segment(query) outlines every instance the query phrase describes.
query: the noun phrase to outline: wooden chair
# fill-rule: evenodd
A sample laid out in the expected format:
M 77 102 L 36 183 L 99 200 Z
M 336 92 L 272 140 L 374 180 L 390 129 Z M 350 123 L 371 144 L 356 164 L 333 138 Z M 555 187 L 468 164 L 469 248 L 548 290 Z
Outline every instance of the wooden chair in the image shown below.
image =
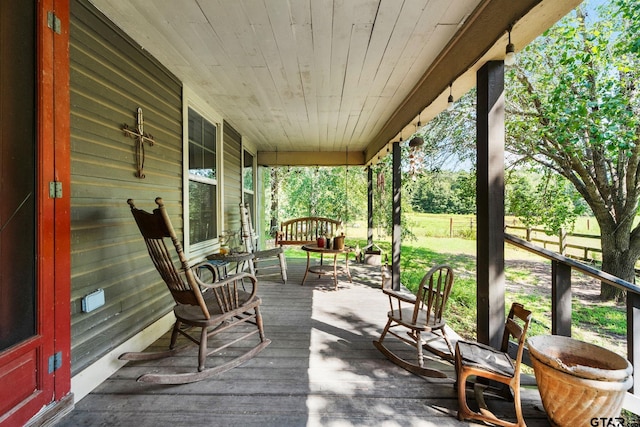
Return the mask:
M 524 348 L 525 338 L 531 319 L 531 311 L 527 310 L 519 303 L 513 303 L 506 321 L 501 348 L 497 350 L 489 346 L 474 342 L 460 341 L 456 344 L 455 365 L 457 376 L 458 416 L 459 420 L 471 419 L 484 421 L 503 426 L 525 426 L 520 401 L 520 367 Z M 497 394 L 514 401 L 516 419 L 515 423 L 497 418 L 487 407 L 484 398 L 484 392 L 492 387 L 479 383 L 478 378 L 483 378 L 501 383 L 505 385 Z M 475 376 L 476 380 L 473 384 L 475 396 L 480 412 L 474 412 L 468 406 L 466 396 L 468 376 Z M 518 344 L 515 363 L 508 354 L 509 341 L 512 336 Z
M 388 321 L 379 339 L 373 343 L 388 359 L 407 370 L 416 374 L 430 377 L 447 378 L 446 374 L 439 370 L 424 367 L 423 347 L 430 348 L 423 334 L 429 335 L 434 339 L 443 339 L 449 349 L 450 355 L 449 359 L 453 359 L 453 349 L 445 331 L 444 311 L 454 280 L 454 273 L 450 266 L 439 265 L 430 269 L 425 275 L 421 281 L 416 295 L 395 291 L 385 286 L 383 277 L 383 293 L 388 295 L 391 309 L 387 314 Z M 417 353 L 415 362 L 404 359 L 392 351 L 385 342 L 388 333 L 392 335 L 415 348 Z M 402 333 L 391 330 L 398 327 L 402 328 Z
M 240 204 L 241 222 L 241 234 L 247 252 L 254 254 L 253 264 L 257 275 L 262 276 L 274 274 L 279 274 L 284 284 L 287 280 L 287 266 L 283 248 L 279 247 L 263 250 L 257 250 L 258 244 L 258 238 L 253 227 L 249 208 L 248 204 Z
M 199 348 L 197 372 L 173 373 L 150 373 L 140 376 L 137 381 L 165 384 L 180 384 L 198 381 L 233 368 L 254 357 L 271 342 L 265 338 L 262 319 L 259 308 L 261 301 L 257 294 L 257 278 L 247 273 L 242 273 L 209 283 L 202 282 L 195 273 L 196 268 L 209 268 L 212 274 L 216 277 L 214 268 L 207 261 L 196 265 L 190 265 L 177 238 L 161 198 L 156 198 L 157 207 L 152 214 L 136 208 L 132 199 L 127 200 L 132 213 L 144 239 L 150 256 L 157 270 L 167 286 L 175 301 L 174 313 L 176 318 L 171 337 L 169 351 L 125 353 L 120 356 L 120 360 L 152 360 L 172 356 L 196 344 Z M 214 367 L 205 368 L 206 357 L 256 334 L 259 334 L 259 343 L 243 352 L 240 356 Z M 208 348 L 208 339 L 233 327 L 247 324 L 252 325 L 249 330 L 241 329 L 241 334 L 215 348 Z M 178 254 L 179 266 L 173 261 L 166 243 L 167 238 Z M 179 336 L 185 336 L 189 341 L 186 345 L 175 347 Z M 240 290 L 244 279 L 252 284 L 250 292 Z

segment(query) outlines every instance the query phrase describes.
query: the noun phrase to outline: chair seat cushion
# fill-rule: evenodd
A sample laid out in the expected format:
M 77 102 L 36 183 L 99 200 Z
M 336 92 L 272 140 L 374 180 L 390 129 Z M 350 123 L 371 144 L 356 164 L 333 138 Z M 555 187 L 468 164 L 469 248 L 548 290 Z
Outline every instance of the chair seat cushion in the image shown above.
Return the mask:
M 458 341 L 457 350 L 460 353 L 462 365 L 466 366 L 475 367 L 508 377 L 514 377 L 515 369 L 512 359 L 506 354 L 489 346 L 476 342 Z

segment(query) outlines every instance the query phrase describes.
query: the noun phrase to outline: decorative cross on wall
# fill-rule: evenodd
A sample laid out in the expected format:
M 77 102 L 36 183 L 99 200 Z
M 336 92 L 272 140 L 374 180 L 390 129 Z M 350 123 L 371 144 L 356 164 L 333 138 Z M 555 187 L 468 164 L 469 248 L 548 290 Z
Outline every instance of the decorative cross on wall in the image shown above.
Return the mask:
M 134 129 L 125 124 L 122 127 L 125 136 L 129 136 L 136 141 L 136 157 L 137 169 L 136 176 L 141 179 L 146 178 L 143 172 L 145 156 L 144 147 L 145 141 L 151 146 L 153 146 L 155 141 L 153 136 L 144 132 L 143 125 L 143 116 L 142 107 L 137 107 L 137 122 L 136 129 Z

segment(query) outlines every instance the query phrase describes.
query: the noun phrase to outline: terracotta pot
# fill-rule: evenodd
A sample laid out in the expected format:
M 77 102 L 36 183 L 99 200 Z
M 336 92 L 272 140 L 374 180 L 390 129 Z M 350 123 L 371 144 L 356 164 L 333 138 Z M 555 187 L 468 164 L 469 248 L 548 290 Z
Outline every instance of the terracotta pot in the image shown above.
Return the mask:
M 590 425 L 591 418 L 614 418 L 619 416 L 626 391 L 633 385 L 632 366 L 626 359 L 604 348 L 567 337 L 545 335 L 532 337 L 527 340 L 534 371 L 543 405 L 551 424 L 555 426 L 571 426 Z

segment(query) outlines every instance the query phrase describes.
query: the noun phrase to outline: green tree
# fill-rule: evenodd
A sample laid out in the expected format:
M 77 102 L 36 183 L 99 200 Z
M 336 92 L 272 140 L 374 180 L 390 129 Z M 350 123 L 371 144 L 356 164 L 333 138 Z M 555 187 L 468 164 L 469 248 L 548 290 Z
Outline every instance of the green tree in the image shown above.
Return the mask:
M 346 222 L 360 216 L 363 211 L 363 205 L 366 213 L 366 174 L 364 168 L 358 167 L 285 167 L 278 168 L 279 184 L 276 188 L 272 186 L 272 198 L 277 198 L 278 211 L 277 216 L 280 221 L 291 218 L 305 216 L 321 216 L 340 219 Z
M 534 193 L 534 185 L 529 175 L 518 173 L 512 173 L 507 175 L 505 186 L 505 208 L 506 212 L 519 218 L 526 227 L 532 227 L 539 224 L 537 214 L 539 211 Z
M 471 171 L 461 171 L 457 174 L 452 187 L 453 192 L 455 193 L 458 200 L 458 207 L 456 213 L 463 214 L 476 214 L 476 174 L 475 169 Z
M 464 168 L 472 170 L 476 162 L 476 92 L 475 87 L 457 100 L 454 109 L 450 111 L 444 111 L 435 117 L 427 124 L 419 130 L 416 134 L 422 137 L 425 144 L 419 147 L 415 155 L 420 165 L 418 169 L 421 173 L 437 172 L 443 170 L 459 170 Z
M 507 178 L 506 190 L 508 205 L 508 212 L 520 218 L 526 226 L 531 227 L 541 224 L 549 235 L 557 235 L 561 229 L 567 228 L 571 231 L 575 225 L 577 217 L 585 213 L 585 206 L 579 202 L 580 196 L 566 179 L 561 176 L 547 171 L 541 176 L 532 172 L 511 174 Z
M 517 65 L 508 70 L 507 116 L 508 150 L 522 159 L 534 162 L 566 178 L 585 200 L 600 226 L 603 255 L 602 270 L 632 282 L 635 278 L 634 264 L 640 255 L 640 228 L 633 226 L 640 195 L 640 119 L 640 104 L 637 83 L 640 79 L 640 59 L 638 55 L 638 27 L 640 23 L 640 3 L 620 0 L 599 9 L 600 19 L 592 19 L 579 7 L 527 47 L 519 56 Z M 622 292 L 603 283 L 600 295 L 605 298 L 621 298 Z M 623 29 L 634 29 L 636 37 L 628 37 Z
M 415 180 L 411 180 L 407 185 L 412 208 L 416 211 L 427 213 L 475 214 L 475 173 L 463 171 L 433 171 L 421 173 Z

